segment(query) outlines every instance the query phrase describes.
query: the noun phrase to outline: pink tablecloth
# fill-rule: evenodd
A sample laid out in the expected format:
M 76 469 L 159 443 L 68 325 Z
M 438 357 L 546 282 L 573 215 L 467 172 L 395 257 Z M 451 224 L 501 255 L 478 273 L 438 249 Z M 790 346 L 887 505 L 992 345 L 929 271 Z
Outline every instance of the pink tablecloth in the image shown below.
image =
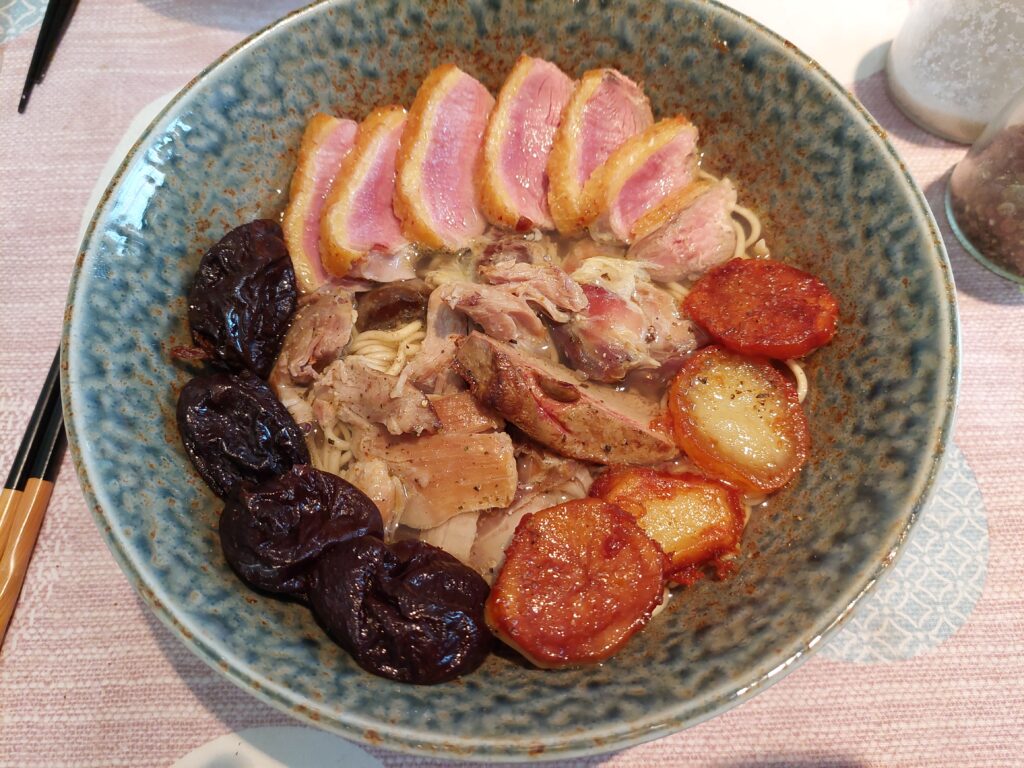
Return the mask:
M 615 765 L 1024 765 L 1024 478 L 1020 457 L 1024 442 L 1024 293 L 976 265 L 951 237 L 940 207 L 945 175 L 964 150 L 929 136 L 906 121 L 888 100 L 880 74 L 856 82 L 851 88 L 887 130 L 936 211 L 957 279 L 963 330 L 963 382 L 953 457 L 935 502 L 915 534 L 917 547 L 863 611 L 863 616 L 798 671 L 740 708 L 689 731 L 585 764 Z M 35 33 L 18 35 L 0 48 L 0 260 L 0 468 L 7 469 L 56 344 L 83 209 L 101 168 L 134 114 L 156 96 L 181 86 L 210 60 L 250 31 L 298 4 L 284 0 L 235 4 L 222 0 L 87 0 L 82 3 L 44 86 L 37 90 L 27 115 L 14 114 Z M 106 550 L 82 497 L 70 460 L 66 460 L 10 633 L 0 655 L 0 766 L 165 766 L 216 736 L 249 727 L 292 722 L 234 687 L 190 654 L 144 607 Z M 414 765 L 418 760 L 376 749 L 385 766 Z M 28 14 L 36 2 L 0 0 L 0 23 L 9 8 Z

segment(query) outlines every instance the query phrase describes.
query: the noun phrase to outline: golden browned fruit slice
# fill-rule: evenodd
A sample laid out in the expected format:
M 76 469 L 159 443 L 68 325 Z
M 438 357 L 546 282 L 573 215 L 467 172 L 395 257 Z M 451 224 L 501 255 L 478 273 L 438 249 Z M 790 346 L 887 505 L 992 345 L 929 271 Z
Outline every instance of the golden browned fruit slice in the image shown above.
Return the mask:
M 699 468 L 747 491 L 770 492 L 783 487 L 806 462 L 810 447 L 810 437 L 806 418 L 799 404 L 795 388 L 767 360 L 740 356 L 716 346 L 707 346 L 689 358 L 671 384 L 668 397 L 669 410 L 677 443 Z
M 721 575 L 726 569 L 726 558 L 737 555 L 746 516 L 739 494 L 736 490 L 718 481 L 691 473 L 673 474 L 640 467 L 621 467 L 610 470 L 596 479 L 590 491 L 591 495 L 618 505 L 634 516 L 642 528 L 662 547 L 668 558 L 666 576 L 679 583 L 690 583 L 700 577 L 705 566 L 715 566 Z
M 520 523 L 507 550 L 505 562 L 486 604 L 486 621 L 497 636 L 539 667 L 554 668 L 575 666 L 603 661 L 619 650 L 631 636 L 645 626 L 663 594 L 665 557 L 660 548 L 621 507 L 596 499 L 578 499 L 525 516 Z
M 837 300 L 824 283 L 814 276 L 781 262 L 758 259 L 735 259 L 713 269 L 696 283 L 682 304 L 690 317 L 722 345 L 738 353 L 784 359 L 802 356 L 831 341 L 837 330 L 839 309 Z

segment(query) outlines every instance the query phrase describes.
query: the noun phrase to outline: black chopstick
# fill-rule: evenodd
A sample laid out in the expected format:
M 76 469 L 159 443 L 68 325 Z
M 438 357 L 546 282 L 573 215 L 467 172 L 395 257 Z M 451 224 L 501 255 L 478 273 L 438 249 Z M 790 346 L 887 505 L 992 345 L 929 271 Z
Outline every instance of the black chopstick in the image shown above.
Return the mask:
M 5 525 L 6 532 L 0 545 L 0 645 L 3 640 L 18 598 L 66 447 L 66 436 L 59 390 L 59 354 L 52 365 L 12 470 L 20 476 L 21 487 Z M 45 403 L 41 411 L 38 403 Z
M 32 459 L 43 437 L 42 433 L 46 423 L 46 418 L 54 403 L 60 403 L 59 384 L 59 350 L 55 355 L 24 434 L 0 497 L 0 556 L 2 556 L 14 514 L 28 478 Z
M 35 85 L 41 83 L 51 61 L 72 13 L 77 5 L 77 0 L 49 0 L 40 29 L 19 102 L 18 112 L 23 113 L 26 109 L 29 98 Z

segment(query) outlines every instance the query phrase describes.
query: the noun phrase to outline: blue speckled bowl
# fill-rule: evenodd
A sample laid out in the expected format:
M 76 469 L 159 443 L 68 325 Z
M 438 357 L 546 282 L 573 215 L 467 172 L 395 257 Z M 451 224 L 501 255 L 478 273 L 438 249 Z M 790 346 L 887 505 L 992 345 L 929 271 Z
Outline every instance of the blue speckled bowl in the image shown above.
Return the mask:
M 517 759 L 594 753 L 651 739 L 699 722 L 754 695 L 789 670 L 839 624 L 892 561 L 919 511 L 939 465 L 954 409 L 958 366 L 957 323 L 949 264 L 925 201 L 880 129 L 854 100 L 792 45 L 740 15 L 712 3 L 472 2 L 391 2 L 327 2 L 296 13 L 233 50 L 186 88 L 155 121 L 125 161 L 92 220 L 71 288 L 62 352 L 64 404 L 73 453 L 87 499 L 125 572 L 154 610 L 198 655 L 267 702 L 356 740 L 427 754 Z M 744 202 L 762 213 L 774 253 L 825 278 L 841 299 L 842 327 L 836 342 L 816 355 L 810 369 L 814 456 L 801 477 L 750 520 L 739 574 L 725 583 L 704 583 L 686 591 L 617 657 L 603 666 L 555 673 L 529 670 L 496 655 L 476 675 L 432 689 L 399 685 L 363 673 L 323 635 L 303 608 L 253 596 L 227 570 L 214 533 L 219 504 L 192 471 L 180 446 L 173 418 L 176 393 L 189 374 L 172 364 L 167 350 L 186 339 L 184 292 L 203 250 L 238 222 L 280 212 L 304 120 L 318 109 L 359 118 L 374 104 L 409 101 L 425 72 L 452 59 L 495 89 L 522 50 L 553 59 L 570 73 L 610 64 L 644 81 L 658 114 L 686 112 L 701 129 L 708 168 L 736 179 Z

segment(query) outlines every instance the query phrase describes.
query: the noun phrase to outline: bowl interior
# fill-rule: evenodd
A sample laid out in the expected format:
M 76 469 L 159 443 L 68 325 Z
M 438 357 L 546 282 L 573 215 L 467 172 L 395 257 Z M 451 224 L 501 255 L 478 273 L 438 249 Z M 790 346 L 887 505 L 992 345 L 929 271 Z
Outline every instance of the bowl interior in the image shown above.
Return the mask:
M 351 738 L 412 751 L 503 758 L 581 754 L 636 743 L 697 722 L 759 691 L 812 648 L 891 561 L 935 473 L 952 414 L 957 365 L 956 322 L 948 263 L 923 199 L 876 125 L 833 82 L 791 45 L 731 11 L 709 3 L 471 2 L 393 2 L 328 2 L 295 14 L 233 51 L 184 91 L 152 125 L 123 166 L 95 216 L 73 282 L 64 345 L 65 401 L 73 450 L 83 486 L 117 558 L 157 613 L 201 656 L 262 698 Z M 658 116 L 686 113 L 701 130 L 705 167 L 736 181 L 742 203 L 760 212 L 773 255 L 820 275 L 837 293 L 842 309 L 840 334 L 809 365 L 813 458 L 797 482 L 755 512 L 745 535 L 740 572 L 725 583 L 701 583 L 685 591 L 614 659 L 599 667 L 554 673 L 537 672 L 496 654 L 481 671 L 454 683 L 428 688 L 397 685 L 361 672 L 317 627 L 306 610 L 249 593 L 225 566 L 215 533 L 219 504 L 189 467 L 173 423 L 176 394 L 190 374 L 170 362 L 169 349 L 188 340 L 183 297 L 202 252 L 230 228 L 244 221 L 281 212 L 304 121 L 317 110 L 359 119 L 376 104 L 410 102 L 421 79 L 434 65 L 452 60 L 496 91 L 520 51 L 551 59 L 574 77 L 596 66 L 614 66 L 644 83 Z

